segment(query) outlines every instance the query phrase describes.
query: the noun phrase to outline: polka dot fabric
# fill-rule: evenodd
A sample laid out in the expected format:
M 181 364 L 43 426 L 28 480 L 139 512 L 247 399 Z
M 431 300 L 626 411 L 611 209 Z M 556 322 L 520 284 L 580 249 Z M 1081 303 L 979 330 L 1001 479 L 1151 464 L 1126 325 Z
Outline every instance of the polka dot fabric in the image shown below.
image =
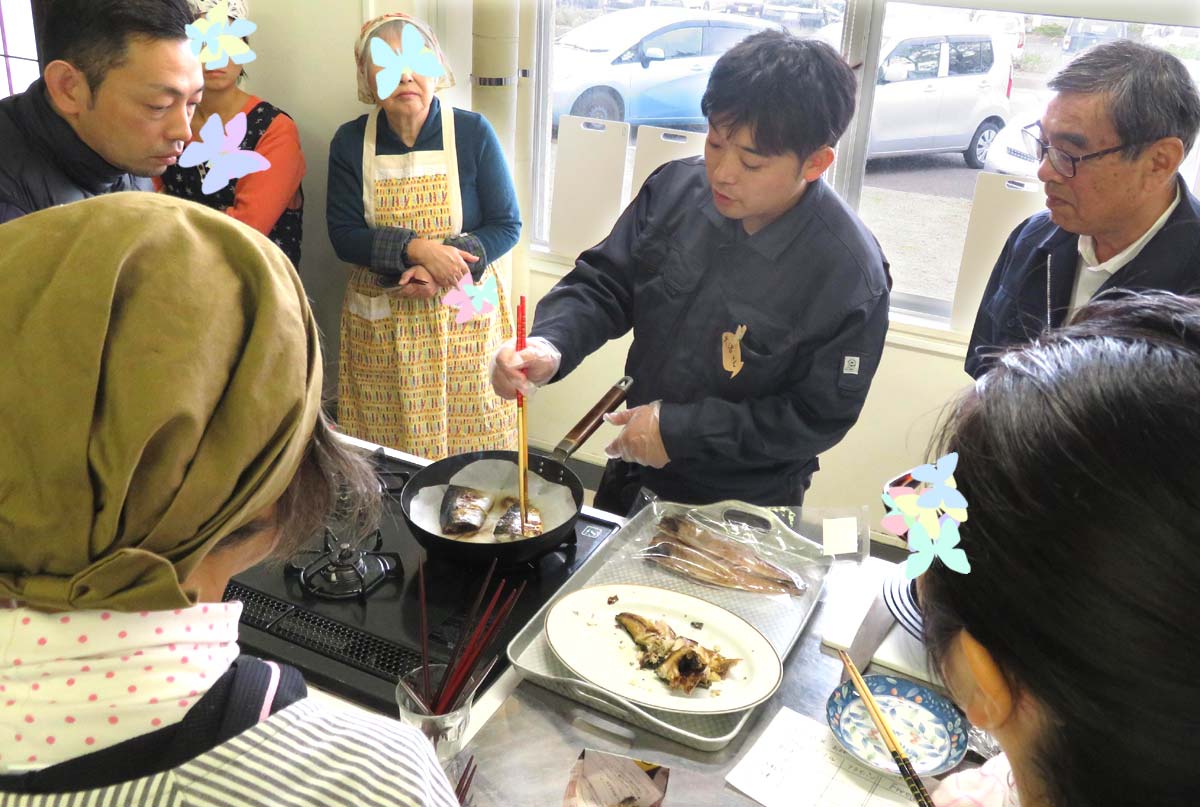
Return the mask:
M 81 611 L 53 614 L 18 607 L 0 608 L 0 772 L 36 770 L 104 748 L 182 720 L 187 711 L 229 667 L 238 656 L 237 631 L 242 603 L 206 603 L 184 609 L 151 612 Z

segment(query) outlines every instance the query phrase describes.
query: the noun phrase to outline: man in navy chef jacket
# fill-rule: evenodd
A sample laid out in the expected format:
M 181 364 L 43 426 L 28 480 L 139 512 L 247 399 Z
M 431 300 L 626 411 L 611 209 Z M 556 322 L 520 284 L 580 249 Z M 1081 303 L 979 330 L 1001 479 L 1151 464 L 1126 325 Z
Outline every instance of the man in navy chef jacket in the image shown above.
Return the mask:
M 1121 40 L 1092 47 L 1067 65 L 1047 85 L 1056 91 L 1040 121 L 1024 130 L 1029 150 L 1041 157 L 1037 175 L 1044 185 L 1048 210 L 1033 215 L 1014 230 L 992 272 L 977 315 L 964 369 L 976 379 L 987 372 L 1001 348 L 1030 341 L 1047 328 L 1060 326 L 1094 295 L 1112 290 L 1163 290 L 1181 293 L 1200 290 L 1200 201 L 1187 189 L 1177 170 L 1200 129 L 1200 97 L 1186 67 L 1173 55 L 1139 43 Z
M 834 159 L 834 147 L 854 112 L 855 80 L 850 67 L 826 44 L 770 30 L 749 37 L 719 58 L 700 105 L 710 124 L 703 157 L 669 162 L 651 175 L 604 241 L 580 255 L 573 270 L 540 301 L 527 348 L 518 355 L 510 342 L 497 353 L 492 380 L 497 393 L 506 398 L 568 375 L 593 350 L 633 329 L 625 371 L 635 379 L 626 410 L 610 418 L 623 429 L 606 450 L 610 458 L 596 496 L 596 507 L 626 513 L 642 485 L 668 500 L 699 504 L 733 498 L 764 505 L 800 505 L 820 454 L 838 443 L 857 420 L 879 361 L 888 324 L 890 276 L 876 238 L 821 178 Z

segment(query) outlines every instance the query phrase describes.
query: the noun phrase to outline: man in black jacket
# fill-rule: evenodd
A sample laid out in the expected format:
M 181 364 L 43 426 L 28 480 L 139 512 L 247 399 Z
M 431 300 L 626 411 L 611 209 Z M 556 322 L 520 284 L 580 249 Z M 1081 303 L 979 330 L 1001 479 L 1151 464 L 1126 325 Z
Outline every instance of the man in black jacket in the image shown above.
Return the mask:
M 49 6 L 42 38 L 43 76 L 24 92 L 0 101 L 0 223 L 51 206 L 119 190 L 152 190 L 146 178 L 160 175 L 177 160 L 190 136 L 190 121 L 203 89 L 203 71 L 186 38 L 185 27 L 194 17 L 186 0 L 57 0 Z
M 979 308 L 965 364 L 966 372 L 977 378 L 985 374 L 1003 347 L 1030 341 L 1047 328 L 1064 324 L 1071 313 L 1097 294 L 1111 290 L 1157 289 L 1184 293 L 1200 289 L 1200 200 L 1189 192 L 1177 171 L 1200 128 L 1200 95 L 1182 62 L 1164 51 L 1124 40 L 1096 46 L 1077 57 L 1047 84 L 1056 92 L 1040 122 L 1025 130 L 1026 141 L 1040 158 L 1038 177 L 1044 183 L 1048 209 L 1029 218 L 1013 231 L 992 273 Z
M 497 354 L 492 383 L 503 397 L 565 375 L 609 339 L 634 331 L 625 371 L 635 379 L 627 409 L 611 419 L 624 429 L 606 451 L 611 458 L 596 496 L 597 507 L 626 513 L 642 485 L 669 500 L 700 503 L 737 499 L 765 505 L 800 505 L 820 454 L 838 443 L 857 420 L 879 361 L 888 324 L 889 280 L 887 266 L 875 237 L 820 177 L 833 161 L 833 148 L 853 115 L 856 79 L 839 55 L 823 43 L 769 30 L 747 38 L 723 55 L 713 70 L 700 108 L 710 122 L 704 157 L 670 162 L 654 173 L 602 243 L 580 255 L 573 271 L 539 302 L 528 349 L 517 357 L 509 346 Z

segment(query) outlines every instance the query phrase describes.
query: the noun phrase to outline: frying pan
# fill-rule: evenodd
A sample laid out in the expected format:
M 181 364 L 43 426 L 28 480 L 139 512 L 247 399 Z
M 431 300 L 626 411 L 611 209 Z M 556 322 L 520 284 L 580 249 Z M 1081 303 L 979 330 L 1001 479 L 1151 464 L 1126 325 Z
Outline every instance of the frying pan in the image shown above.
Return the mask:
M 414 521 L 411 515 L 412 503 L 421 490 L 428 487 L 448 484 L 457 473 L 469 464 L 486 459 L 502 459 L 517 464 L 517 452 L 504 450 L 479 451 L 456 455 L 435 462 L 413 473 L 401 492 L 400 503 L 402 514 L 412 534 L 430 556 L 472 565 L 487 565 L 495 558 L 499 566 L 513 566 L 536 558 L 556 548 L 574 537 L 574 526 L 583 505 L 584 487 L 577 475 L 565 464 L 565 460 L 597 430 L 605 414 L 612 412 L 624 401 L 633 382 L 628 375 L 619 380 L 566 436 L 550 456 L 529 453 L 529 471 L 551 482 L 569 488 L 575 503 L 575 513 L 564 523 L 537 536 L 504 543 L 476 543 L 450 539 L 424 529 Z

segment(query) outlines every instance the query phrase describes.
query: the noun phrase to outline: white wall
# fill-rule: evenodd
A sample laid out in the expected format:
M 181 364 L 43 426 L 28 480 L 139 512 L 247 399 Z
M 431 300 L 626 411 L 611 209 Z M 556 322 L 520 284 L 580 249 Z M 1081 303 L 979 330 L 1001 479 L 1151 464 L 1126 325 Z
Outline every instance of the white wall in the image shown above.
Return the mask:
M 259 27 L 251 40 L 258 58 L 248 66 L 247 89 L 291 114 L 298 126 L 308 169 L 304 180 L 305 216 L 300 274 L 313 304 L 314 312 L 326 340 L 326 394 L 336 393 L 336 367 L 339 317 L 349 267 L 337 259 L 328 238 L 325 218 L 329 142 L 340 125 L 370 110 L 357 100 L 354 48 L 363 21 L 374 15 L 398 10 L 426 18 L 434 28 L 456 75 L 457 85 L 440 96 L 451 105 L 469 106 L 471 61 L 471 17 L 469 0 L 393 2 L 381 0 L 253 0 L 250 17 Z

